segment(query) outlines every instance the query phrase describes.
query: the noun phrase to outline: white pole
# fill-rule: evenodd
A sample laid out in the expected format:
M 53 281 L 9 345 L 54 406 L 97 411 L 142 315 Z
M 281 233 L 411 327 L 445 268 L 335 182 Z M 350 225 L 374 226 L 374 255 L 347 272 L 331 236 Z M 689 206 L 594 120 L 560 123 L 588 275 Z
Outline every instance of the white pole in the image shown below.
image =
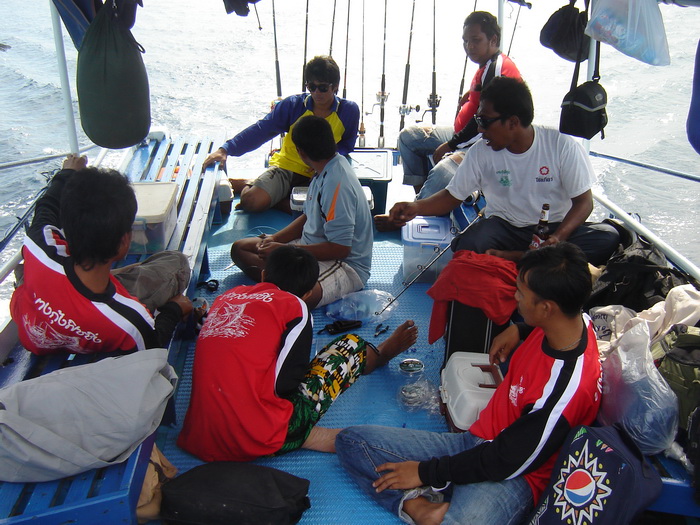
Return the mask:
M 70 89 L 63 38 L 60 16 L 52 0 L 49 0 L 51 11 L 55 46 L 65 111 L 70 150 L 74 154 L 79 154 L 79 149 Z

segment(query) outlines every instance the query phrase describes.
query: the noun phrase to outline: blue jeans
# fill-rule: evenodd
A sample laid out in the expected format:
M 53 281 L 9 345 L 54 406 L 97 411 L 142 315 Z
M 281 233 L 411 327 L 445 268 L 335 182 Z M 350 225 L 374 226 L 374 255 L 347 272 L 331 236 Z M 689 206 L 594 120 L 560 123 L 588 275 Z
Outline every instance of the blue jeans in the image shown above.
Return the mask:
M 416 186 L 424 184 L 433 164 L 428 161 L 428 156 L 433 154 L 437 147 L 452 138 L 454 131 L 452 127 L 442 126 L 424 126 L 417 125 L 404 128 L 400 133 L 398 139 L 398 149 L 402 160 L 404 175 L 403 184 Z
M 342 465 L 363 491 L 370 495 L 381 505 L 407 522 L 412 523 L 411 519 L 402 509 L 404 498 L 416 496 L 415 492 L 388 489 L 377 494 L 371 484 L 380 477 L 375 468 L 386 462 L 419 461 L 455 454 L 474 447 L 484 441 L 470 433 L 438 433 L 416 430 L 365 425 L 350 427 L 342 431 L 336 438 L 336 452 Z M 450 504 L 443 524 L 490 524 L 497 525 L 518 524 L 524 521 L 533 508 L 532 491 L 522 475 L 513 479 L 496 482 L 484 482 L 469 484 L 451 484 L 443 491 Z M 425 496 L 429 498 L 435 491 L 429 488 Z

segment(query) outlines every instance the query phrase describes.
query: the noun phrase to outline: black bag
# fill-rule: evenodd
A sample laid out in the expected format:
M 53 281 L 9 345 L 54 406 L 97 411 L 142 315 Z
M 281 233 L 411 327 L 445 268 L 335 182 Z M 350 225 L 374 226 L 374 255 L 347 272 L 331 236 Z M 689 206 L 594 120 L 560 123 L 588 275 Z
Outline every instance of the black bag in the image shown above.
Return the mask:
M 143 49 L 133 36 L 130 30 L 133 19 L 131 11 L 124 11 L 128 5 L 121 9 L 110 0 L 99 11 L 85 33 L 78 56 L 77 67 L 77 89 L 81 122 L 83 129 L 90 140 L 99 146 L 115 149 L 128 147 L 137 144 L 147 136 L 151 123 L 149 84 L 142 57 Z
M 599 71 L 600 42 L 596 42 L 595 67 L 593 79 L 577 86 L 579 73 L 579 62 L 576 63 L 570 91 L 566 94 L 561 105 L 562 109 L 559 128 L 560 132 L 574 136 L 590 139 L 598 133 L 604 138 L 604 127 L 609 123 L 606 111 L 607 97 L 606 91 L 599 83 L 600 76 Z
M 499 334 L 509 326 L 508 322 L 502 325 L 498 325 L 488 318 L 481 309 L 463 304 L 457 301 L 451 301 L 448 307 L 448 317 L 445 338 L 445 353 L 442 368 L 446 365 L 447 361 L 452 353 L 460 351 L 467 352 L 488 353 L 494 337 Z
M 181 525 L 228 525 L 234 523 L 239 525 L 286 524 L 296 523 L 311 505 L 308 497 L 309 481 L 280 470 L 251 463 L 225 462 L 213 462 L 196 467 L 164 484 L 161 516 L 166 523 Z
M 576 0 L 570 0 L 569 4 L 556 11 L 548 20 L 540 32 L 540 41 L 542 45 L 553 50 L 560 57 L 573 62 L 585 61 L 587 56 L 581 57 L 579 50 L 590 46 L 590 37 L 584 33 L 587 22 L 587 13 L 579 11 L 574 5 Z
M 622 428 L 615 426 L 600 427 L 578 426 L 570 431 L 555 462 L 549 484 L 543 493 L 530 521 L 530 525 L 567 525 L 573 523 L 594 523 L 598 525 L 623 525 L 629 523 L 658 497 L 662 489 L 662 482 L 660 476 L 644 457 L 635 443 Z
M 608 305 L 622 305 L 637 312 L 642 311 L 665 299 L 671 289 L 676 286 L 690 283 L 699 288 L 698 283 L 680 271 L 669 266 L 666 257 L 652 244 L 639 236 L 630 246 L 624 249 L 620 248 L 612 255 L 598 281 L 594 284 L 592 292 L 585 306 L 586 311 L 595 306 Z

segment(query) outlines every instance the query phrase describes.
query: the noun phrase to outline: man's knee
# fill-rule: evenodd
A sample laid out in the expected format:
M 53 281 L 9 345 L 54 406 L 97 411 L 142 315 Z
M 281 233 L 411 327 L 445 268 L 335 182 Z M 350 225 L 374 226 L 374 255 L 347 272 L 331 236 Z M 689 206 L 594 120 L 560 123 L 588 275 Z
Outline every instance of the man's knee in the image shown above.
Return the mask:
M 270 196 L 264 189 L 254 186 L 249 186 L 242 191 L 239 204 L 236 208 L 249 212 L 261 212 L 270 208 L 273 204 Z
M 249 252 L 253 250 L 254 245 L 257 244 L 257 237 L 248 237 L 234 242 L 231 247 L 230 253 L 231 257 L 234 262 L 240 261 L 241 258 L 245 252 Z

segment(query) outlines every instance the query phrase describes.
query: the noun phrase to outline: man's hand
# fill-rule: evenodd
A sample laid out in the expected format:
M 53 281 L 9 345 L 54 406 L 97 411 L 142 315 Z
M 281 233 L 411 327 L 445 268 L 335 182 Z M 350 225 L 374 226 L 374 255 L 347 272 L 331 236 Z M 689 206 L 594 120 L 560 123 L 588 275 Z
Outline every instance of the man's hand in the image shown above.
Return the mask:
M 504 363 L 513 350 L 520 343 L 520 336 L 519 331 L 516 325 L 511 325 L 493 339 L 489 352 L 489 361 L 492 365 L 496 364 Z
M 381 492 L 386 489 L 412 489 L 423 485 L 418 473 L 419 462 L 415 461 L 407 461 L 399 463 L 386 463 L 377 467 L 377 472 L 386 472 L 378 480 L 374 481 L 372 485 L 376 490 L 376 492 Z
M 260 258 L 264 260 L 276 249 L 284 245 L 284 244 L 276 241 L 272 235 L 270 236 L 263 234 L 260 241 L 257 245 L 257 253 Z
M 226 170 L 226 162 L 228 154 L 223 148 L 218 148 L 217 150 L 208 155 L 204 161 L 202 168 L 204 170 L 210 165 L 216 162 L 221 162 L 221 169 Z
M 87 160 L 88 160 L 86 156 L 78 156 L 73 154 L 69 154 L 63 163 L 62 168 L 65 169 L 79 170 L 85 168 L 87 165 Z
M 553 234 L 548 237 L 548 239 L 539 247 L 550 246 L 555 245 L 562 241 L 561 240 L 557 235 Z
M 193 310 L 193 305 L 190 299 L 183 295 L 179 294 L 169 299 L 168 302 L 174 302 L 179 305 L 182 311 L 182 318 L 183 320 L 188 317 Z
M 389 219 L 400 227 L 417 216 L 417 208 L 415 200 L 414 202 L 397 202 L 391 209 L 389 215 Z
M 470 91 L 468 90 L 462 95 L 459 101 L 459 107 L 461 108 L 468 100 L 470 95 Z
M 436 164 L 440 162 L 445 156 L 453 151 L 450 147 L 447 142 L 445 142 L 437 147 L 433 154 L 433 162 Z

